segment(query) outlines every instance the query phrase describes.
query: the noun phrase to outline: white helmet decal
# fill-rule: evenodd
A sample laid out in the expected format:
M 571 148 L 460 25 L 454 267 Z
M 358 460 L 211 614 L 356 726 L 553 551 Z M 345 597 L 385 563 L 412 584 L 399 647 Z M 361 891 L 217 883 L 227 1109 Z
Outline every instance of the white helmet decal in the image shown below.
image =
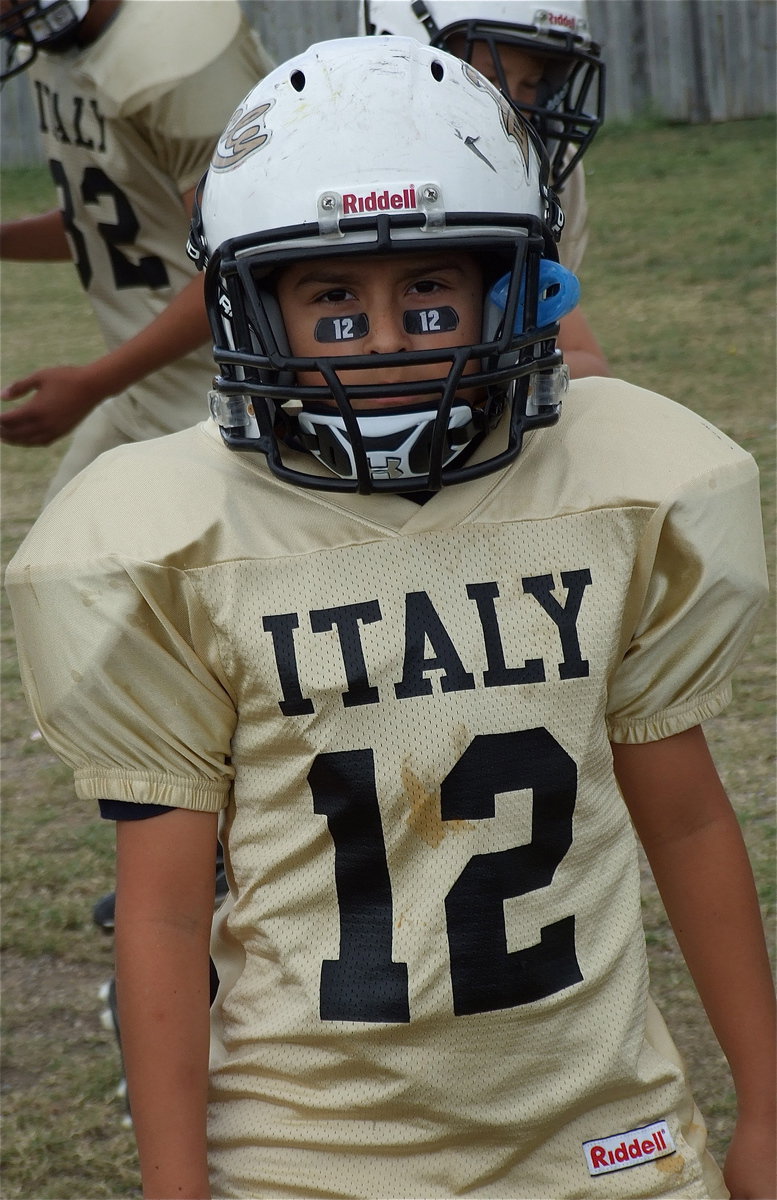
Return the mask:
M 248 155 L 260 149 L 266 145 L 271 135 L 266 126 L 265 117 L 272 106 L 273 100 L 249 109 L 241 105 L 232 116 L 224 132 L 219 139 L 211 160 L 211 169 L 215 171 L 231 170 Z

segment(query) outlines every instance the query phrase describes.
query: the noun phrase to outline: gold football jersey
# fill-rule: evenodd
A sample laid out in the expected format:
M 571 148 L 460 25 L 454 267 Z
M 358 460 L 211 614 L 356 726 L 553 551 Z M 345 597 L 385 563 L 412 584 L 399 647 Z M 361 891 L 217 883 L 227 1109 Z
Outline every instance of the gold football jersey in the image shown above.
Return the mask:
M 93 45 L 60 53 L 41 53 L 29 70 L 41 135 L 81 284 L 89 296 L 109 350 L 130 339 L 160 314 L 197 271 L 185 251 L 188 218 L 180 196 L 194 186 L 207 168 L 215 141 L 240 99 L 273 66 L 241 15 L 238 0 L 124 0 L 114 19 Z M 143 379 L 122 394 L 106 401 L 114 425 L 131 441 L 184 428 L 202 419 L 204 399 L 214 372 L 210 345 L 206 345 Z
M 725 1197 L 671 1040 L 649 1000 L 635 838 L 613 775 L 609 740 L 645 742 L 682 731 L 717 713 L 729 699 L 731 674 L 750 634 L 765 588 L 756 469 L 750 456 L 695 414 L 661 397 L 612 379 L 573 382 L 558 426 L 531 433 L 517 462 L 499 474 L 445 489 L 421 506 L 399 495 L 360 496 L 303 490 L 274 479 L 258 454 L 227 451 L 212 424 L 105 454 L 52 500 L 7 572 L 25 684 L 36 719 L 53 749 L 74 768 L 77 794 L 221 811 L 230 895 L 214 921 L 213 952 L 222 982 L 213 1008 L 210 1131 L 214 1197 Z

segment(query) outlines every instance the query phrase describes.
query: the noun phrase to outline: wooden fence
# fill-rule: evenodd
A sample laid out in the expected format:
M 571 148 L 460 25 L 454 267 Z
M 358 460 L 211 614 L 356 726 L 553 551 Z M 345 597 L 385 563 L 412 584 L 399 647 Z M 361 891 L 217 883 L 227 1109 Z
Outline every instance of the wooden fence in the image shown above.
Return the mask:
M 607 68 L 607 116 L 622 121 L 649 111 L 677 122 L 703 123 L 761 116 L 775 112 L 775 31 L 777 8 L 773 0 L 589 0 L 590 20 L 595 36 L 601 40 Z
M 775 32 L 777 5 L 773 0 L 588 0 L 589 19 L 595 37 L 602 42 L 607 69 L 607 119 L 627 121 L 648 111 L 674 121 L 700 123 L 755 117 L 775 112 Z M 358 20 L 358 0 L 240 0 L 247 15 L 278 62 L 304 49 L 310 42 L 355 34 Z M 36 118 L 24 74 L 8 82 L 0 95 L 0 150 L 4 165 L 32 165 L 42 161 L 37 135 Z

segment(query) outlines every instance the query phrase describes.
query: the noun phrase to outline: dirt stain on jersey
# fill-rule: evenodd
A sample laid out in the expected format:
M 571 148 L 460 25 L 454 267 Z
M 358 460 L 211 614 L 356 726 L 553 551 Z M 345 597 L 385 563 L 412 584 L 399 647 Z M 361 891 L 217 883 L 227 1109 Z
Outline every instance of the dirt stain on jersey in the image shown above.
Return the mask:
M 685 1160 L 683 1156 L 676 1152 L 675 1153 L 655 1160 L 654 1165 L 658 1171 L 668 1175 L 675 1175 L 683 1172 L 685 1165 Z
M 460 820 L 443 821 L 441 816 L 439 790 L 430 793 L 408 764 L 402 766 L 402 786 L 410 808 L 406 821 L 415 834 L 435 850 L 447 835 L 460 833 L 473 827 L 471 822 Z

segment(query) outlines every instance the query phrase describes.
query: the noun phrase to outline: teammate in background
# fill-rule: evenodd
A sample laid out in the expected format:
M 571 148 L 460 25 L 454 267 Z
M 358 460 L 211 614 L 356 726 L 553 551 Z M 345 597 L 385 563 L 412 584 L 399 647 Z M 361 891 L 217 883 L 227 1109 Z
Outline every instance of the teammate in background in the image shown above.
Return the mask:
M 563 264 L 578 275 L 588 240 L 587 208 L 582 157 L 604 119 L 605 69 L 599 46 L 591 39 L 585 0 L 552 0 L 551 5 L 539 5 L 533 0 L 362 0 L 362 28 L 365 32 L 413 37 L 442 48 L 471 63 L 501 90 L 535 126 L 551 157 L 551 185 L 559 195 L 566 220 L 558 251 Z M 611 374 L 605 355 L 579 305 L 562 319 L 558 343 L 573 377 Z
M 201 282 L 184 250 L 194 188 L 227 118 L 241 98 L 272 65 L 242 14 L 237 0 L 0 0 L 0 30 L 7 55 L 2 78 L 28 69 L 45 150 L 60 208 L 0 227 L 0 257 L 28 261 L 73 260 L 104 335 L 108 353 L 89 364 L 44 367 L 4 388 L 2 400 L 27 399 L 0 415 L 0 440 L 17 445 L 44 446 L 77 429 L 49 489 L 47 500 L 101 452 L 116 445 L 157 436 L 187 427 L 200 418 L 201 395 L 213 372 Z
M 722 709 L 766 589 L 756 470 L 751 457 L 690 410 L 615 379 L 573 379 L 563 414 L 556 320 L 576 301 L 575 279 L 558 263 L 542 145 L 507 100 L 467 63 L 411 39 L 367 37 L 321 43 L 280 67 L 248 95 L 219 141 L 195 209 L 190 250 L 202 263 L 218 368 L 209 421 L 170 437 L 110 451 L 48 505 L 8 570 L 24 683 L 41 731 L 74 771 L 77 791 L 117 821 L 117 980 L 127 1074 L 146 1197 L 225 1197 L 727 1197 L 674 1046 L 649 996 L 635 837 L 640 835 L 706 1009 L 731 1066 L 741 1107 L 725 1171 L 734 1197 L 774 1196 L 774 998 L 753 880 L 736 821 L 699 726 Z M 220 821 L 230 891 L 211 932 L 215 843 Z M 209 945 L 219 970 L 219 993 L 209 1014 Z

